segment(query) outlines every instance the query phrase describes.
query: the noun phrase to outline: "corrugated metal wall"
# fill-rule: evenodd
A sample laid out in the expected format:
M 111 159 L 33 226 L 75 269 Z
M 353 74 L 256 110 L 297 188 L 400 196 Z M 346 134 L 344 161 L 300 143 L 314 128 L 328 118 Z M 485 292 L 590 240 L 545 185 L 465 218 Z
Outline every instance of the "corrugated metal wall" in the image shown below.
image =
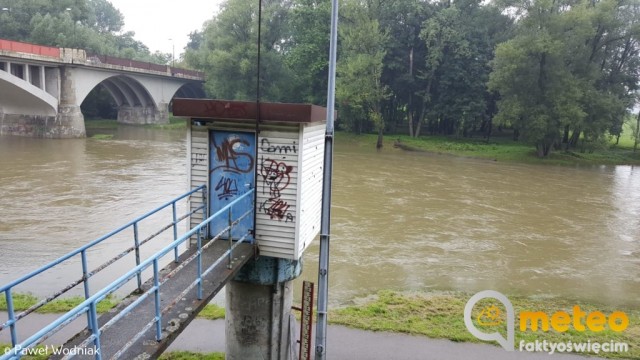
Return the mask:
M 299 214 L 300 222 L 297 250 L 297 256 L 301 257 L 303 252 L 320 232 L 322 188 L 323 180 L 324 138 L 326 125 L 322 123 L 304 125 L 303 133 L 301 161 L 301 190 L 299 199 L 300 215 Z
M 277 125 L 273 124 L 261 125 L 261 131 L 257 143 L 258 151 L 256 189 L 257 194 L 256 237 L 259 243 L 261 255 L 297 260 L 319 232 L 321 209 L 322 175 L 325 127 L 323 123 L 301 125 L 297 124 Z M 210 156 L 209 136 L 210 126 L 198 126 L 192 125 L 190 133 L 190 184 L 192 188 L 208 183 Z M 216 122 L 214 128 L 223 130 L 254 131 L 252 124 L 224 123 Z M 191 198 L 191 210 L 201 206 L 201 198 L 197 196 Z M 202 221 L 201 214 L 192 217 L 191 227 Z

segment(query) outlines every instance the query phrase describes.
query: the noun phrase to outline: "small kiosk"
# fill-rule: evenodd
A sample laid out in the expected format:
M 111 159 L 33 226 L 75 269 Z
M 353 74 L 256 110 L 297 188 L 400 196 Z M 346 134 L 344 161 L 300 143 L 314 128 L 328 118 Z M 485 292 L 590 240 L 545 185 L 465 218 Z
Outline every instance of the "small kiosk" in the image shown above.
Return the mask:
M 252 236 L 258 245 L 260 256 L 244 265 L 235 278 L 226 284 L 226 346 L 225 351 L 227 358 L 236 359 L 259 358 L 280 358 L 296 345 L 292 339 L 291 310 L 293 298 L 292 280 L 300 275 L 302 268 L 300 260 L 304 252 L 320 231 L 326 120 L 326 108 L 312 105 L 232 101 L 221 100 L 173 99 L 173 114 L 187 118 L 188 177 L 191 189 L 206 184 L 209 216 L 236 199 L 247 212 L 253 209 L 255 216 L 244 217 L 232 231 L 231 237 Z M 214 236 L 228 225 L 228 218 L 209 223 L 210 236 Z M 202 199 L 192 198 L 191 209 L 198 209 L 202 204 Z M 200 218 L 192 217 L 192 227 L 202 222 L 201 213 Z M 255 196 L 238 197 L 255 188 Z
M 319 232 L 320 226 L 326 108 L 314 105 L 273 103 L 259 103 L 259 110 L 256 102 L 196 99 L 173 99 L 173 112 L 175 116 L 187 117 L 188 176 L 191 188 L 206 184 L 208 189 L 209 215 L 214 213 L 251 188 L 256 188 L 255 217 L 246 217 L 234 231 L 253 234 L 259 245 L 260 255 L 297 261 Z M 216 234 L 227 225 L 222 221 L 210 225 L 210 234 Z M 203 219 L 193 216 L 191 226 L 197 225 Z M 202 205 L 194 198 L 190 206 L 194 209 Z M 252 201 L 248 200 L 246 206 L 252 206 Z

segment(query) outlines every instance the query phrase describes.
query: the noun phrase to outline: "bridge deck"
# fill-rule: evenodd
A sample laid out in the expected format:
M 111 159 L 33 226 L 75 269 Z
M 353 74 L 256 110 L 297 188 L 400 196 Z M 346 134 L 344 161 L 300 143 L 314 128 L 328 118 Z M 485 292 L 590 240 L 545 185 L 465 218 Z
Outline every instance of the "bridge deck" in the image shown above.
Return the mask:
M 138 340 L 133 339 L 153 317 L 155 305 L 153 296 L 148 297 L 128 314 L 102 333 L 101 337 L 102 359 L 110 359 L 129 344 L 129 349 L 120 354 L 120 358 L 129 359 L 154 359 L 159 356 L 235 274 L 246 263 L 255 256 L 255 245 L 241 243 L 234 249 L 232 266 L 229 270 L 227 260 L 220 262 L 208 275 L 203 277 L 203 299 L 198 301 L 195 287 L 179 300 L 178 297 L 194 280 L 197 269 L 197 261 L 192 261 L 161 286 L 162 299 L 161 306 L 162 312 L 162 341 L 156 341 L 156 326 L 150 326 Z M 203 251 L 202 268 L 208 268 L 228 250 L 228 242 L 219 240 Z M 98 318 L 101 327 L 121 312 L 123 308 L 137 299 L 138 295 L 133 293 L 114 309 Z M 91 333 L 86 329 L 76 335 L 64 345 L 67 350 L 81 344 Z M 193 247 L 180 256 L 180 263 L 173 262 L 162 270 L 160 274 L 168 274 L 197 250 Z M 143 284 L 143 291 L 147 290 L 153 286 L 153 278 Z M 82 354 L 75 357 L 81 359 L 95 359 L 93 355 Z M 171 309 L 164 310 L 175 303 Z

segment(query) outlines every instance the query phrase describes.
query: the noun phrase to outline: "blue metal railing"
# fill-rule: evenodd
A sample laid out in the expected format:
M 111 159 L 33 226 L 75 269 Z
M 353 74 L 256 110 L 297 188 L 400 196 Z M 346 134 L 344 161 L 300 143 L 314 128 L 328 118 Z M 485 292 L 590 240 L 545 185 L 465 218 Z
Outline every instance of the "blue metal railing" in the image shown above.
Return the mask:
M 87 312 L 88 328 L 95 333 L 98 329 L 97 325 L 96 304 L 105 297 L 101 297 L 98 301 L 89 301 L 108 289 L 113 283 L 109 285 L 94 295 L 90 296 L 89 278 L 131 252 L 135 251 L 137 267 L 126 274 L 132 273 L 137 279 L 138 290 L 142 287 L 141 275 L 145 267 L 141 266 L 150 263 L 148 258 L 145 262 L 140 262 L 140 247 L 168 229 L 173 227 L 173 243 L 174 261 L 178 262 L 178 245 L 194 234 L 196 228 L 199 238 L 201 234 L 200 230 L 208 224 L 207 220 L 179 239 L 177 237 L 177 225 L 183 220 L 191 216 L 197 212 L 202 211 L 203 219 L 207 217 L 206 200 L 206 186 L 202 185 L 166 203 L 99 238 L 79 248 L 20 278 L 0 287 L 0 294 L 4 292 L 6 300 L 8 319 L 4 324 L 0 324 L 0 331 L 9 328 L 11 335 L 11 344 L 14 350 L 31 346 L 45 340 L 59 329 L 76 318 L 82 313 Z M 74 281 L 53 295 L 39 302 L 18 314 L 15 313 L 12 289 L 30 279 L 70 259 L 80 253 L 81 258 L 83 276 L 78 280 Z M 16 328 L 18 321 L 44 305 L 83 282 L 85 299 L 83 303 L 62 317 L 64 321 L 60 322 L 54 327 L 55 331 L 40 332 L 19 344 Z M 87 251 L 106 240 L 129 228 L 133 228 L 134 245 L 101 265 L 92 271 L 88 271 Z M 172 217 L 173 221 L 155 233 L 140 241 L 138 234 L 138 224 L 152 215 L 168 207 L 172 207 Z M 188 198 L 200 191 L 203 205 L 192 210 L 180 217 L 177 216 L 176 202 Z M 10 352 L 0 358 L 0 360 L 19 357 L 21 355 Z M 122 286 L 122 284 L 106 293 L 110 294 Z M 99 345 L 99 338 L 96 337 L 96 345 Z
M 162 335 L 161 326 L 163 313 L 169 310 L 189 291 L 197 286 L 197 293 L 198 299 L 202 299 L 202 278 L 208 274 L 227 257 L 230 263 L 233 250 L 241 243 L 245 242 L 250 234 L 248 233 L 233 242 L 231 236 L 231 229 L 243 219 L 253 213 L 255 208 L 254 203 L 248 210 L 233 220 L 233 209 L 239 202 L 248 197 L 252 199 L 255 189 L 251 189 L 215 213 L 164 248 L 145 260 L 113 282 L 103 288 L 80 304 L 22 342 L 18 342 L 15 333 L 15 320 L 12 301 L 11 288 L 72 256 L 82 252 L 108 237 L 106 235 L 101 238 L 90 243 L 36 271 L 0 288 L 6 295 L 9 314 L 9 321 L 2 326 L 9 326 L 12 330 L 12 349 L 6 354 L 0 356 L 0 360 L 19 359 L 21 355 L 20 350 L 37 345 L 83 314 L 87 312 L 87 325 L 92 334 L 79 346 L 86 347 L 93 341 L 96 359 L 102 359 L 100 340 L 100 333 L 109 328 L 147 298 L 153 294 L 155 305 L 155 316 L 145 327 L 112 357 L 116 358 L 121 355 L 136 341 L 155 324 L 156 329 L 156 340 L 161 340 Z M 151 266 L 153 267 L 153 286 L 143 293 L 134 301 L 101 327 L 98 326 L 97 304 L 135 277 Z M 160 288 L 169 279 L 194 259 L 197 259 L 197 278 L 163 310 L 160 309 Z M 159 273 L 160 259 L 173 250 L 175 252 L 180 245 L 195 235 L 197 239 L 197 247 L 194 253 L 173 270 L 161 279 Z M 202 252 L 223 236 L 228 231 L 229 249 L 223 254 L 210 266 L 202 272 Z M 210 222 L 223 215 L 228 215 L 230 224 L 203 246 L 203 231 L 207 231 Z M 181 199 L 202 189 L 204 194 L 206 189 L 202 185 L 177 199 Z M 112 235 L 129 226 L 124 226 L 108 234 Z M 72 357 L 77 354 L 72 353 L 63 359 Z M 135 220 L 127 225 L 131 226 Z M 173 202 L 168 202 L 165 207 Z M 206 206 L 204 211 L 206 215 Z

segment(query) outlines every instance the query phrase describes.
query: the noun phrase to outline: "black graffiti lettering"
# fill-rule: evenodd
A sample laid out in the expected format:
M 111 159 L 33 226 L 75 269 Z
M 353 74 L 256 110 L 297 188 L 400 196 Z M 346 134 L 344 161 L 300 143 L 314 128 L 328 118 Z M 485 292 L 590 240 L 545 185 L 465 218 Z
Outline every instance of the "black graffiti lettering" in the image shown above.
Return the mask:
M 260 144 L 262 151 L 270 153 L 286 154 L 291 153 L 296 154 L 297 152 L 296 142 L 293 141 L 292 145 L 272 145 L 268 138 L 262 138 Z
M 223 176 L 219 181 L 215 188 L 218 197 L 221 201 L 223 199 L 228 200 L 229 198 L 238 194 L 238 190 L 237 183 L 236 179 L 227 178 Z
M 259 210 L 270 216 L 270 219 L 275 219 L 280 221 L 285 219 L 285 222 L 294 221 L 293 215 L 289 211 L 290 205 L 285 201 L 279 198 L 269 198 L 260 205 Z
M 223 164 L 215 167 L 210 171 L 212 172 L 218 169 L 222 169 L 224 171 L 228 171 L 238 173 L 247 173 L 253 170 L 254 166 L 254 161 L 251 154 L 243 152 L 238 152 L 233 148 L 238 144 L 242 144 L 246 146 L 250 146 L 249 142 L 238 138 L 230 139 L 226 138 L 220 146 L 217 145 L 214 138 L 212 145 L 215 147 L 217 160 Z M 243 162 L 239 160 L 243 159 L 243 158 L 247 160 Z

